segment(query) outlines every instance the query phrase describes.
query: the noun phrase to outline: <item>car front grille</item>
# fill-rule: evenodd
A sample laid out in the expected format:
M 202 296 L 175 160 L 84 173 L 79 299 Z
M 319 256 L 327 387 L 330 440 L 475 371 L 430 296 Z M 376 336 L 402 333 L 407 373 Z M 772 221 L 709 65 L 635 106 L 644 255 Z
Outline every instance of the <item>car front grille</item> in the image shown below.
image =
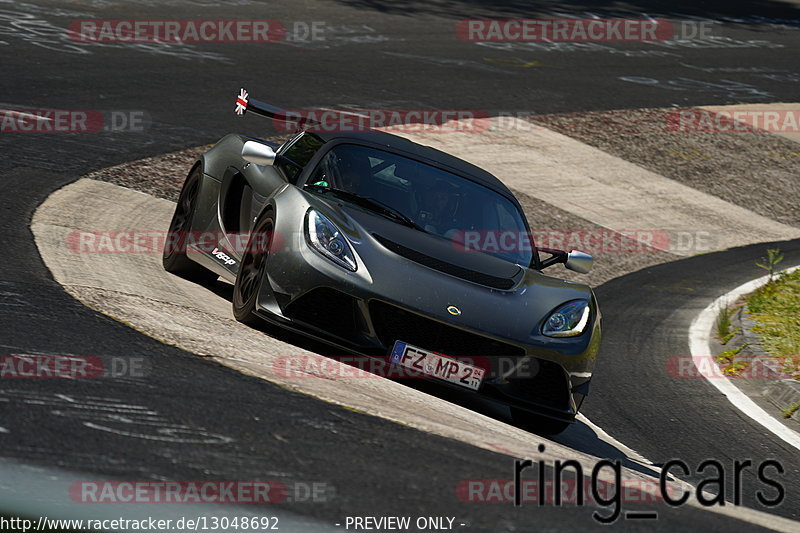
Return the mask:
M 456 357 L 524 356 L 525 352 L 523 348 L 464 331 L 427 318 L 378 300 L 372 300 L 369 305 L 370 314 L 378 339 L 387 347 L 391 347 L 397 339 L 425 349 Z

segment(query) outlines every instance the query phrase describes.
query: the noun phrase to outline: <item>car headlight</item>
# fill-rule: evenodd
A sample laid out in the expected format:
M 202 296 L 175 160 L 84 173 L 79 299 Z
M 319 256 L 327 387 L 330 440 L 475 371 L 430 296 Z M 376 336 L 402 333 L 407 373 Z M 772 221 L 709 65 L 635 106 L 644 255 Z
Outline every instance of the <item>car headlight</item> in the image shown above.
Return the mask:
M 542 329 L 542 333 L 547 336 L 554 337 L 570 337 L 579 335 L 583 333 L 589 321 L 590 309 L 588 300 L 576 300 L 565 304 L 553 311 L 546 321 Z
M 354 255 L 346 239 L 335 225 L 323 215 L 312 209 L 308 211 L 306 222 L 306 237 L 309 244 L 323 255 L 339 265 L 351 271 L 356 271 L 357 267 Z

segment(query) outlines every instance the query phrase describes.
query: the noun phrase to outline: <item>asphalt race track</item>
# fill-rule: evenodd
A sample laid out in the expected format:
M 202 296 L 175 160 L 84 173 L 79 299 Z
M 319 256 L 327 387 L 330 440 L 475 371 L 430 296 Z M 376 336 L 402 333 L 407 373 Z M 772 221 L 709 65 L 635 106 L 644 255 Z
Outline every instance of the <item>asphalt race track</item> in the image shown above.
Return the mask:
M 798 470 L 796 449 L 780 440 L 750 419 L 730 407 L 730 402 L 703 379 L 674 379 L 666 370 L 669 358 L 688 354 L 688 341 L 685 334 L 693 318 L 714 298 L 740 285 L 742 272 L 749 272 L 752 278 L 760 277 L 755 264 L 763 253 L 764 246 L 754 245 L 706 255 L 646 269 L 611 281 L 597 289 L 598 297 L 604 297 L 607 335 L 604 339 L 604 354 L 614 358 L 614 373 L 601 376 L 593 383 L 595 396 L 604 398 L 587 406 L 585 414 L 605 427 L 613 427 L 615 437 L 638 451 L 655 463 L 663 463 L 670 459 L 681 458 L 694 472 L 686 481 L 698 482 L 708 475 L 697 474 L 696 470 L 705 459 L 713 458 L 732 468 L 733 461 L 751 459 L 755 465 L 767 459 L 777 459 L 790 470 L 785 480 L 787 494 L 797 494 Z M 742 479 L 742 496 L 746 505 L 757 505 L 753 488 L 759 484 L 754 477 L 746 474 Z M 800 263 L 800 251 L 797 241 L 773 243 L 786 251 L 788 264 Z M 799 507 L 788 498 L 777 512 L 796 519 Z M 728 477 L 725 492 L 733 495 L 733 478 Z M 642 415 L 643 405 L 653 409 L 652 414 Z M 625 395 L 615 394 L 624 384 Z
M 12 492 L 24 493 L 39 515 L 56 512 L 70 501 L 63 484 L 75 479 L 154 480 L 277 480 L 290 487 L 325 486 L 325 497 L 243 510 L 281 516 L 288 531 L 321 531 L 354 516 L 454 516 L 457 530 L 490 532 L 581 529 L 598 525 L 591 516 L 596 507 L 460 502 L 455 489 L 462 480 L 512 479 L 513 458 L 317 400 L 211 362 L 148 337 L 77 302 L 55 282 L 41 260 L 29 226 L 35 209 L 54 191 L 99 168 L 213 142 L 230 131 L 265 136 L 263 121 L 235 119 L 231 98 L 239 86 L 258 88 L 258 98 L 292 109 L 343 106 L 397 109 L 475 109 L 500 112 L 547 113 L 716 104 L 797 101 L 800 4 L 789 2 L 678 2 L 665 9 L 655 2 L 632 2 L 626 14 L 737 20 L 716 27 L 726 39 L 713 45 L 673 48 L 641 43 L 616 43 L 608 49 L 552 50 L 481 46 L 454 38 L 455 21 L 466 18 L 553 16 L 558 13 L 623 15 L 603 2 L 499 2 L 491 7 L 473 1 L 315 1 L 268 3 L 233 0 L 214 3 L 199 1 L 0 2 L 0 109 L 59 109 L 144 112 L 145 131 L 101 131 L 93 133 L 0 133 L 0 241 L 6 257 L 0 265 L 0 354 L 69 354 L 100 357 L 141 356 L 147 360 L 146 379 L 0 380 L 0 517 L 24 512 L 21 507 L 7 507 Z M 784 504 L 770 508 L 756 502 L 758 483 L 751 470 L 743 473 L 743 505 L 781 517 L 800 521 L 800 463 L 797 452 L 732 407 L 728 401 L 703 380 L 670 380 L 662 370 L 670 357 L 688 354 L 688 324 L 711 300 L 762 273 L 754 265 L 767 245 L 757 245 L 687 258 L 619 277 L 597 288 L 606 323 L 602 357 L 584 413 L 610 435 L 657 465 L 678 457 L 693 469 L 710 457 L 731 468 L 733 460 L 776 460 L 783 465 Z M 65 34 L 70 21 L 88 19 L 277 19 L 289 23 L 323 21 L 330 29 L 325 41 L 274 43 L 206 43 L 151 45 L 76 43 Z M 658 511 L 658 520 L 621 518 L 615 527 L 636 530 L 750 531 L 760 525 L 693 507 L 645 503 L 625 503 L 625 511 Z M 577 427 L 554 439 L 600 458 L 611 451 L 597 446 L 581 450 Z M 780 243 L 787 267 L 800 263 L 800 242 Z M 78 519 L 108 512 L 85 504 L 67 512 Z M 55 496 L 34 489 L 38 478 L 51 479 Z M 287 334 L 285 340 L 316 352 L 322 348 Z M 729 475 L 723 491 L 730 501 L 734 482 Z M 702 474 L 676 475 L 695 484 Z

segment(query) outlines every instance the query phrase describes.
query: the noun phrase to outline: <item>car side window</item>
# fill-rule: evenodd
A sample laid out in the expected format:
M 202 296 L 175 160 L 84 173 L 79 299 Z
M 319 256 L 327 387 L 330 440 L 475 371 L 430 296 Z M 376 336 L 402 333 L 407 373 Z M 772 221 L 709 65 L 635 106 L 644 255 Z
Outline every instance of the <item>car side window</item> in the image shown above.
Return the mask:
M 290 183 L 296 183 L 297 179 L 304 168 L 312 158 L 317 151 L 325 144 L 318 136 L 306 132 L 293 142 L 276 160 L 275 165 Z

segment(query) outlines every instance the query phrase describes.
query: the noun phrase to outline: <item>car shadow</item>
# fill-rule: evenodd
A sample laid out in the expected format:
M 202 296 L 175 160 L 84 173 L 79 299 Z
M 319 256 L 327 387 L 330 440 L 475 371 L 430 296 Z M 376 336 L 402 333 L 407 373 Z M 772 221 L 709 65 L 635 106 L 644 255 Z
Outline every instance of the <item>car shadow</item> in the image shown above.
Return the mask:
M 628 456 L 625 450 L 603 438 L 589 425 L 579 419 L 577 422 L 558 435 L 542 435 L 543 437 L 578 451 L 597 458 L 618 462 L 624 467 L 655 478 L 659 477 L 660 469 L 654 466 L 646 465 L 635 459 Z M 421 380 L 404 380 L 405 384 L 417 390 L 424 392 L 526 431 L 531 431 L 514 423 L 511 417 L 509 408 L 501 403 L 447 387 L 441 387 L 434 383 Z
M 628 456 L 624 450 L 598 435 L 592 427 L 579 420 L 559 435 L 542 435 L 548 439 L 591 456 L 618 462 L 624 467 L 657 478 L 660 471 L 655 467 L 650 467 Z M 414 389 L 465 408 L 526 431 L 531 431 L 516 424 L 511 418 L 509 408 L 501 403 L 464 391 L 442 386 L 428 380 L 409 378 L 392 380 Z M 326 357 L 337 358 L 346 358 L 341 362 L 357 366 L 352 357 L 353 353 L 332 347 L 327 344 L 279 327 L 264 323 L 263 327 L 258 329 L 263 333 L 278 340 Z M 220 279 L 204 286 L 218 296 L 228 301 L 232 301 L 233 285 Z M 380 371 L 373 374 L 381 375 Z

